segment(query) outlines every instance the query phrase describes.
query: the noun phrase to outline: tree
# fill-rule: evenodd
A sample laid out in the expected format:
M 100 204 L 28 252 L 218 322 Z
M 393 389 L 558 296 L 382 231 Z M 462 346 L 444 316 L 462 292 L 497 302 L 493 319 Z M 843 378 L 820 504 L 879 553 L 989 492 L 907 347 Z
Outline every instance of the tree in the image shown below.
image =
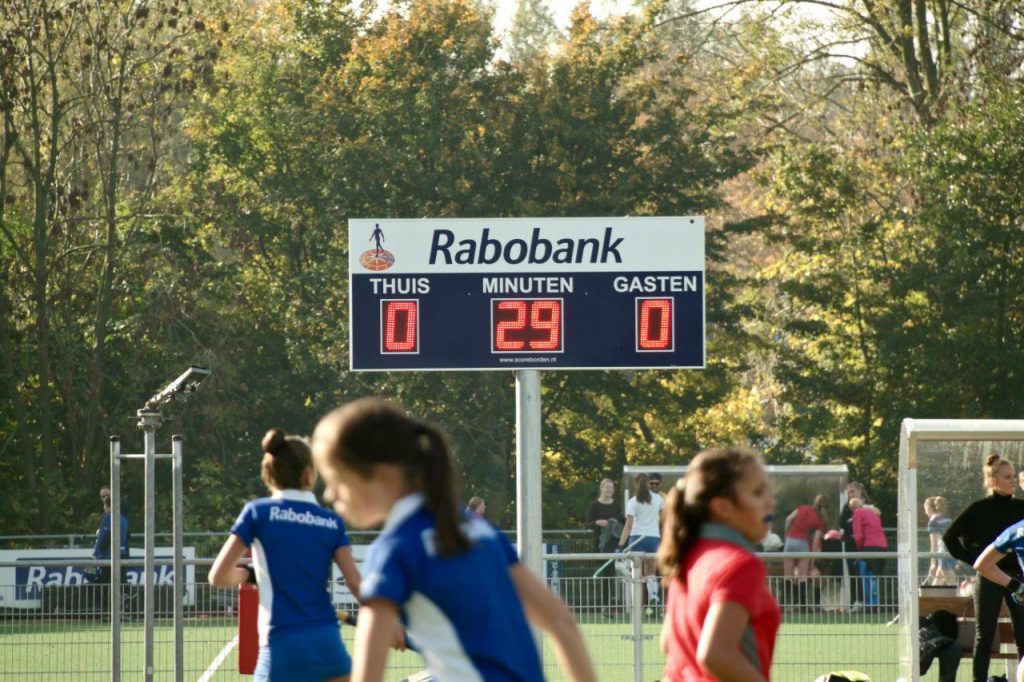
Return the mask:
M 798 136 L 784 141 L 765 174 L 772 191 L 764 205 L 779 218 L 778 228 L 769 232 L 780 256 L 754 283 L 764 291 L 764 334 L 777 340 L 778 364 L 774 367 L 786 399 L 781 450 L 810 449 L 818 458 L 850 461 L 857 476 L 868 480 L 886 503 L 893 501 L 899 422 L 904 417 L 994 416 L 1015 402 L 1006 393 L 1015 390 L 1013 373 L 994 362 L 993 338 L 1012 339 L 1017 332 L 1014 312 L 998 302 L 1015 286 L 1015 264 L 1004 252 L 1014 239 L 1001 202 L 972 201 L 976 215 L 951 206 L 947 187 L 1016 186 L 1017 178 L 1000 170 L 1013 162 L 991 149 L 992 130 L 1013 130 L 1012 118 L 1001 109 L 1011 102 L 992 73 L 1012 73 L 1019 61 L 1018 38 L 1002 18 L 1006 7 L 979 3 L 954 4 L 909 2 L 851 3 L 836 7 L 850 20 L 839 25 L 839 39 L 862 41 L 867 49 L 852 64 L 825 71 L 830 96 L 810 109 L 819 117 L 802 119 Z M 970 164 L 945 163 L 950 154 L 969 154 Z M 805 57 L 833 54 L 820 45 Z M 981 109 L 996 123 L 992 129 L 982 124 Z M 973 228 L 980 215 L 984 237 Z M 981 325 L 974 311 L 987 316 Z
M 469 493 L 483 494 L 502 520 L 510 521 L 513 467 L 512 378 L 506 373 L 346 374 L 345 216 L 641 214 L 700 211 L 717 206 L 719 183 L 751 166 L 758 152 L 735 142 L 743 105 L 720 101 L 707 108 L 692 105 L 694 82 L 675 78 L 680 67 L 662 63 L 664 47 L 641 18 L 614 20 L 604 27 L 582 12 L 572 37 L 562 50 L 520 66 L 496 60 L 489 15 L 469 1 L 400 3 L 378 16 L 342 13 L 307 21 L 310 2 L 268 4 L 247 19 L 246 35 L 259 36 L 227 55 L 206 107 L 186 122 L 198 159 L 181 199 L 198 226 L 195 247 L 209 253 L 208 288 L 235 326 L 259 331 L 242 339 L 226 334 L 217 353 L 275 362 L 276 393 L 306 395 L 305 405 L 288 405 L 292 418 L 323 412 L 353 395 L 375 393 L 393 398 L 448 430 Z M 548 489 L 588 487 L 609 462 L 675 455 L 673 436 L 711 415 L 719 398 L 738 404 L 730 386 L 736 361 L 729 340 L 721 345 L 731 354 L 681 390 L 666 373 L 545 375 L 547 461 L 566 463 Z M 747 430 L 719 417 L 701 433 L 706 439 Z M 562 524 L 585 508 L 568 500 L 547 522 Z M 264 404 L 248 411 L 254 423 L 274 412 Z M 695 418 L 679 428 L 675 415 L 683 405 Z M 735 322 L 717 309 L 712 317 L 726 330 Z M 254 380 L 232 373 L 231 380 L 255 389 Z M 642 435 L 652 424 L 666 432 Z M 243 305 L 228 305 L 241 292 Z
M 112 426 L 108 408 L 118 401 L 110 395 L 122 366 L 112 359 L 118 305 L 131 302 L 120 295 L 130 239 L 147 225 L 153 192 L 162 169 L 172 105 L 201 74 L 213 46 L 196 49 L 187 38 L 206 29 L 190 2 L 117 4 L 79 0 L 11 1 L 0 6 L 0 48 L 4 55 L 4 76 L 0 99 L 4 144 L 0 159 L 0 196 L 4 196 L 0 233 L 6 255 L 2 306 L 10 313 L 0 325 L 0 348 L 5 360 L 3 394 L 18 422 L 13 436 L 23 467 L 18 480 L 40 504 L 27 519 L 42 526 L 56 521 L 53 507 L 63 501 L 42 491 L 63 489 L 62 478 L 76 478 L 107 458 L 104 432 Z M 31 355 L 16 349 L 18 339 L 30 341 Z M 98 486 L 99 476 L 89 477 Z
M 513 63 L 526 64 L 544 50 L 548 49 L 558 34 L 558 29 L 549 8 L 544 0 L 517 0 L 516 7 L 509 34 L 509 53 Z

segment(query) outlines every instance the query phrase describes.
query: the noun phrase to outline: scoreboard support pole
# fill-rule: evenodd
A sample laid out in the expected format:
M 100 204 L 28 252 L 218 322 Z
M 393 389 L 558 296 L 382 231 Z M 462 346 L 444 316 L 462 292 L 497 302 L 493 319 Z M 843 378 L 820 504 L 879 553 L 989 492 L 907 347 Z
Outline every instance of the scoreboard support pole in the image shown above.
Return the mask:
M 541 410 L 540 373 L 538 369 L 516 370 L 516 493 L 517 545 L 522 563 L 540 579 L 545 580 L 542 568 L 542 509 Z M 535 631 L 534 636 L 539 640 L 539 634 Z

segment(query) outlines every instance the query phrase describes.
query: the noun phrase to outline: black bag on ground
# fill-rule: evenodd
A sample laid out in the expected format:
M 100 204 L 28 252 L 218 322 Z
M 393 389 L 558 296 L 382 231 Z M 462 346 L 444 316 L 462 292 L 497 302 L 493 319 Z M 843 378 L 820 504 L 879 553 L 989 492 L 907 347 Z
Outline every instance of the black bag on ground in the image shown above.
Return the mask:
M 925 617 L 919 618 L 919 643 L 920 675 L 925 675 L 935 659 L 939 659 L 939 678 L 941 682 L 955 682 L 958 668 L 963 649 L 957 640 L 958 630 L 958 621 L 956 615 L 946 610 L 938 610 Z

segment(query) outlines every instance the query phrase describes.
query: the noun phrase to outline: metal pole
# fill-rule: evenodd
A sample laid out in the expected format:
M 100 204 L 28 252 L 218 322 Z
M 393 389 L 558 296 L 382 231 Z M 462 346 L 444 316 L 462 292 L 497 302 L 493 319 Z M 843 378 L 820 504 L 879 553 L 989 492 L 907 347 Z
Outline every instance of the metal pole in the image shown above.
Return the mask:
M 173 528 L 173 584 L 175 647 L 175 682 L 183 682 L 184 678 L 183 609 L 183 591 L 185 578 L 183 562 L 183 520 L 182 453 L 183 447 L 182 436 L 175 434 L 172 438 L 173 496 L 174 515 Z
M 516 375 L 516 431 L 517 543 L 521 562 L 540 579 L 544 580 L 542 569 L 542 541 L 541 434 L 540 379 L 539 370 L 517 370 Z M 534 637 L 539 656 L 543 656 L 543 647 L 539 632 L 534 628 Z
M 110 471 L 111 509 L 111 570 L 109 595 L 110 601 L 111 645 L 111 660 L 112 682 L 118 682 L 120 678 L 121 663 L 120 659 L 121 601 L 120 551 L 121 517 L 120 484 L 120 440 L 118 436 L 110 436 Z
M 161 421 L 160 411 L 138 410 L 139 426 L 144 432 L 145 476 L 145 532 L 144 572 L 144 678 L 146 682 L 152 682 L 154 674 L 154 626 L 155 592 L 154 578 L 155 568 L 154 558 L 155 510 L 155 469 L 156 459 L 155 432 Z
M 540 378 L 538 370 L 517 370 L 516 375 L 516 424 L 517 522 L 517 541 L 521 561 L 534 572 L 537 577 L 543 579 L 542 569 L 541 456 L 541 429 Z
M 642 601 L 644 587 L 643 582 L 643 559 L 639 556 L 632 556 L 631 561 L 631 597 L 632 601 L 631 610 L 633 653 L 633 682 L 641 682 L 643 678 L 643 619 L 644 615 Z

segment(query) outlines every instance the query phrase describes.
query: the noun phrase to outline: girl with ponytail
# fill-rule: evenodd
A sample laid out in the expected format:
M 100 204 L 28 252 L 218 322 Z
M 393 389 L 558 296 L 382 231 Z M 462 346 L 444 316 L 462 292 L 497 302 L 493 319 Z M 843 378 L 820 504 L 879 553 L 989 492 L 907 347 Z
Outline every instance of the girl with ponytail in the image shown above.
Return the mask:
M 668 592 L 665 619 L 661 634 L 661 646 L 666 655 L 665 682 L 687 682 L 719 680 L 768 681 L 776 634 L 781 621 L 780 609 L 768 589 L 764 565 L 753 553 L 753 546 L 769 532 L 775 504 L 765 470 L 756 454 L 740 447 L 707 450 L 698 454 L 670 492 L 666 504 L 666 523 L 658 553 L 659 566 Z
M 260 603 L 258 623 L 260 646 L 255 675 L 256 681 L 341 682 L 348 681 L 352 663 L 341 639 L 336 614 L 326 588 L 331 577 L 331 562 L 337 564 L 354 596 L 360 593 L 360 579 L 344 524 L 337 514 L 320 506 L 312 490 L 316 480 L 310 449 L 306 441 L 276 428 L 268 431 L 262 442 L 261 475 L 272 495 L 246 503 L 208 575 L 213 586 L 230 587 L 249 581 L 258 583 Z M 248 548 L 252 553 L 252 567 L 237 564 Z
M 539 658 L 526 617 L 551 634 L 559 660 L 573 681 L 596 680 L 582 637 L 567 607 L 519 561 L 508 540 L 484 519 L 459 511 L 448 444 L 439 429 L 415 420 L 394 404 L 375 398 L 364 398 L 340 407 L 320 420 L 313 435 L 313 457 L 339 512 L 357 527 L 384 526 L 366 554 L 353 667 L 353 682 L 382 681 L 389 647 L 401 615 L 435 679 L 442 682 L 493 679 L 531 681 L 544 679 Z

